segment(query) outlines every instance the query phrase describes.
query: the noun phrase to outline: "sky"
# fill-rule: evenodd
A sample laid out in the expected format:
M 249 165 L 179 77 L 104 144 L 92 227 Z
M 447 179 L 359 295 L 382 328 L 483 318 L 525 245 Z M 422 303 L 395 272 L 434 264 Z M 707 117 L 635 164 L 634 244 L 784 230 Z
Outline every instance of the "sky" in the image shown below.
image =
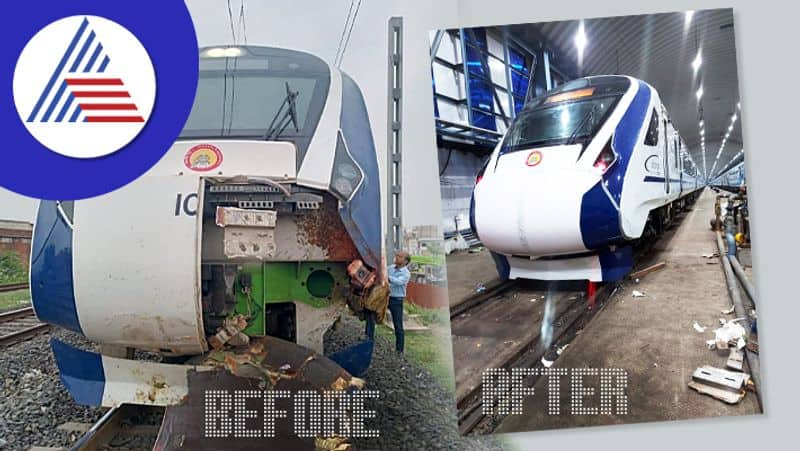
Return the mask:
M 20 195 L 4 189 L 0 187 L 0 220 L 5 219 L 33 222 L 38 204 L 37 200 Z

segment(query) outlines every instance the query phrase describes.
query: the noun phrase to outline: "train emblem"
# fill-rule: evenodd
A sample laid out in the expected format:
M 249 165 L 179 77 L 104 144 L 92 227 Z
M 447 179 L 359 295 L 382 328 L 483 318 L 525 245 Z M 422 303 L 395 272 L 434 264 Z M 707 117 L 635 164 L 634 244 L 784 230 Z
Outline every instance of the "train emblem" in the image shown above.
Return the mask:
M 189 149 L 184 158 L 184 163 L 187 168 L 193 170 L 193 171 L 204 172 L 212 170 L 220 166 L 223 160 L 223 154 L 219 148 L 210 144 L 200 144 Z
M 528 166 L 533 167 L 538 165 L 541 162 L 542 158 L 542 153 L 539 151 L 532 151 L 528 156 L 526 160 L 527 167 Z

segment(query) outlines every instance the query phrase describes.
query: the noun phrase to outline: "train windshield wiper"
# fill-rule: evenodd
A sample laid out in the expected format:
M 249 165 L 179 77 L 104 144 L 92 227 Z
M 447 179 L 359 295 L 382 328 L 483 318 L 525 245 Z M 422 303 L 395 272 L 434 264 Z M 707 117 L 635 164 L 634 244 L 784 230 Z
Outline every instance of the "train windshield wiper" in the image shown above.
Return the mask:
M 570 145 L 574 143 L 579 133 L 585 126 L 588 123 L 589 119 L 593 119 L 596 113 L 597 105 L 595 102 L 590 109 L 582 118 L 578 125 L 574 130 L 568 139 L 565 145 Z
M 268 127 L 263 139 L 268 140 L 278 138 L 291 123 L 294 126 L 295 132 L 299 134 L 299 130 L 296 106 L 296 99 L 300 91 L 292 91 L 288 82 L 286 82 L 286 95 L 283 101 Z

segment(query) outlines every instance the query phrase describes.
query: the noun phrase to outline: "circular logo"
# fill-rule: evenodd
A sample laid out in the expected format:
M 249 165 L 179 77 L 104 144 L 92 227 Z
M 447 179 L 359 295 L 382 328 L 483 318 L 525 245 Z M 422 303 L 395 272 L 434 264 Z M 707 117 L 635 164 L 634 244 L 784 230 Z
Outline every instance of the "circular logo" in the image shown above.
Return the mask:
M 111 20 L 94 15 L 79 15 L 63 18 L 51 23 L 36 33 L 22 50 L 14 71 L 13 90 L 15 105 L 22 123 L 34 138 L 47 148 L 61 155 L 76 158 L 91 158 L 105 156 L 117 151 L 132 141 L 145 126 L 153 109 L 156 92 L 156 80 L 152 62 L 142 43 L 126 28 Z
M 97 0 L 66 1 L 60 0 L 28 0 L 9 3 L 9 19 L 0 30 L 0 99 L 0 125 L 5 143 L 12 143 L 3 154 L 3 169 L 0 173 L 0 187 L 30 197 L 53 200 L 78 200 L 105 194 L 132 182 L 153 167 L 175 143 L 189 116 L 197 90 L 199 67 L 197 35 L 185 1 L 139 2 Z
M 541 162 L 542 158 L 542 153 L 539 151 L 532 151 L 528 156 L 526 160 L 527 165 L 532 167 L 537 165 Z
M 189 149 L 185 155 L 184 159 L 184 163 L 186 167 L 194 171 L 203 172 L 210 171 L 220 166 L 223 159 L 223 155 L 219 148 L 210 144 L 200 144 Z

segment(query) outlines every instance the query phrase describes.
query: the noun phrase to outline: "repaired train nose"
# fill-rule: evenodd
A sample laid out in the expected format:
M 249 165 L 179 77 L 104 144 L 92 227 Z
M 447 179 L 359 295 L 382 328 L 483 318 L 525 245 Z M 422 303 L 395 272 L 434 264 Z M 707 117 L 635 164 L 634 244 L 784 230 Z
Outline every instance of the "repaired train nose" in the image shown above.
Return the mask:
M 475 188 L 475 224 L 481 241 L 491 250 L 509 255 L 543 256 L 567 254 L 586 251 L 580 223 L 584 195 L 601 180 L 600 174 L 575 166 L 579 149 L 562 147 L 546 150 L 516 152 L 502 156 L 493 174 L 484 177 Z M 538 161 L 534 167 L 528 163 L 531 158 L 529 154 Z

